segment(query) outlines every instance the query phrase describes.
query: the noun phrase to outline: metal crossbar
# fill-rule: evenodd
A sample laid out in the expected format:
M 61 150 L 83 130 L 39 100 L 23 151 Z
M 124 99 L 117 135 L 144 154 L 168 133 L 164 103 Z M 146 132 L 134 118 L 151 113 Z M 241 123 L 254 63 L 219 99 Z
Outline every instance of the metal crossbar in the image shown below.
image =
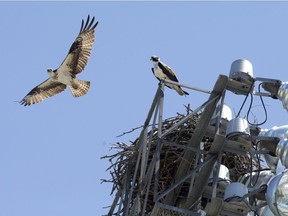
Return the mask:
M 211 94 L 211 91 L 203 89 L 196 87 L 194 87 L 190 85 L 183 84 L 169 80 L 165 79 L 164 79 L 160 81 L 163 81 L 164 83 L 168 83 L 170 84 L 179 86 L 187 88 L 193 90 L 198 91 L 204 93 Z

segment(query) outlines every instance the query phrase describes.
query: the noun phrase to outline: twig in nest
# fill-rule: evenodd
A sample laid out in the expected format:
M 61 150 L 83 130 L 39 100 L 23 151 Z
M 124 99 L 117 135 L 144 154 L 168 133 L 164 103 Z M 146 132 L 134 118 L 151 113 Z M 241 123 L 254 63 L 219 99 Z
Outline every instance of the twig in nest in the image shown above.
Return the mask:
M 133 127 L 130 131 L 124 132 L 121 134 L 116 136 L 117 138 L 125 135 L 126 134 L 131 133 L 136 130 L 141 128 L 145 125 L 141 125 L 141 126 L 134 128 Z
M 122 134 L 115 136 L 118 137 L 116 138 L 121 137 L 129 133 L 133 133 L 132 132 L 141 128 L 143 128 L 144 125 L 143 125 L 133 128 L 129 131 L 123 132 Z M 153 125 L 151 124 L 149 125 L 147 126 L 149 127 Z M 158 124 L 155 124 L 155 126 L 158 126 Z

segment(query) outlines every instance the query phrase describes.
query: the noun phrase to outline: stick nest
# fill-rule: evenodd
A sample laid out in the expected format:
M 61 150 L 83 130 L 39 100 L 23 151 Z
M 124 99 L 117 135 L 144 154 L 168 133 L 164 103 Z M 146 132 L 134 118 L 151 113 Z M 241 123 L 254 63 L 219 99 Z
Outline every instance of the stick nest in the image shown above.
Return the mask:
M 112 189 L 111 194 L 117 192 L 120 188 L 122 189 L 127 182 L 131 185 L 135 170 L 138 152 L 137 145 L 139 138 L 137 139 L 129 145 L 122 142 L 118 142 L 111 147 L 117 153 L 101 157 L 110 161 L 111 165 L 107 170 L 111 173 L 111 179 L 101 180 L 104 182 L 108 182 L 112 183 Z M 173 184 L 175 180 L 174 177 L 176 173 L 185 150 L 176 146 L 163 144 L 160 153 L 160 167 L 158 185 L 158 191 L 162 192 Z M 228 167 L 230 174 L 230 179 L 235 182 L 242 175 L 251 171 L 254 163 L 254 160 L 249 154 L 242 156 L 229 152 L 224 152 L 221 163 Z M 175 143 L 179 145 L 186 145 L 191 138 L 201 114 L 197 113 L 190 118 L 190 119 L 166 136 L 164 140 L 170 143 Z M 148 133 L 148 141 L 151 134 L 152 136 L 152 140 L 147 163 L 148 168 L 155 153 L 158 140 L 157 133 L 157 127 L 153 130 L 151 129 Z M 145 216 L 150 214 L 154 206 L 153 198 L 154 190 L 154 173 L 149 188 L 146 212 Z M 185 117 L 185 114 L 179 114 L 178 112 L 176 116 L 164 120 L 163 125 L 162 133 L 165 133 L 165 131 Z M 132 196 L 132 202 L 135 200 L 136 196 L 140 194 L 140 187 L 137 183 L 140 176 L 139 168 L 136 174 L 136 181 Z M 178 199 L 187 198 L 189 187 L 189 183 L 185 182 L 182 186 Z M 208 151 L 212 144 L 214 138 L 205 137 L 204 135 L 202 142 L 204 150 Z M 134 170 L 131 170 L 131 174 L 128 179 L 124 179 L 129 166 Z M 144 198 L 144 194 L 139 201 L 143 204 Z M 188 106 L 186 115 L 191 111 Z M 133 203 L 129 203 L 130 209 L 133 205 Z M 191 160 L 191 164 L 192 166 L 195 160 Z M 205 159 L 205 153 L 201 156 Z M 123 135 L 129 133 L 124 131 Z

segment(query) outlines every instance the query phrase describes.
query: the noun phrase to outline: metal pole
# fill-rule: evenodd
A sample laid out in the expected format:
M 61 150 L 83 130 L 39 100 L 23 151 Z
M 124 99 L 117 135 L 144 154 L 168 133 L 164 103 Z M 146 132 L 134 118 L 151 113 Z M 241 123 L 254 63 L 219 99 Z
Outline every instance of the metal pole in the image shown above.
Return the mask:
M 135 167 L 132 181 L 130 191 L 130 193 L 128 193 L 129 187 L 129 176 L 127 176 L 126 183 L 126 189 L 124 205 L 124 209 L 125 215 L 128 215 L 129 210 L 129 206 L 131 202 L 135 184 L 139 166 L 140 162 L 140 160 L 143 148 L 141 145 L 143 145 L 143 137 L 146 129 L 149 125 L 150 120 L 153 114 L 155 108 L 158 102 L 159 98 L 162 94 L 162 90 L 159 85 L 157 90 L 151 106 L 146 119 L 144 123 L 144 125 L 139 138 L 139 142 L 135 146 L 138 150 L 138 152 L 132 156 L 130 160 L 130 164 L 128 166 L 126 175 L 130 175 L 133 173 L 131 173 L 134 167 Z M 134 157 L 137 157 L 136 166 L 133 162 Z
M 168 83 L 170 84 L 179 86 L 187 88 L 193 90 L 209 94 L 211 94 L 211 92 L 207 90 L 195 87 L 189 85 L 183 84 L 169 80 L 165 79 L 163 81 L 164 83 Z
M 161 80 L 160 84 L 161 88 L 163 94 L 160 96 L 159 101 L 159 108 L 158 125 L 158 139 L 156 149 L 156 153 L 155 151 L 156 157 L 155 172 L 154 189 L 154 194 L 157 194 L 158 192 L 159 175 L 160 163 L 160 157 L 161 143 L 161 139 L 160 137 L 162 133 L 162 127 L 163 111 L 164 93 L 164 84 Z
M 186 174 L 182 176 L 181 177 L 177 182 L 172 185 L 158 196 L 157 197 L 156 201 L 158 201 L 168 194 L 170 194 L 173 190 L 179 186 L 188 178 L 194 174 L 195 174 L 195 172 L 201 169 L 208 163 L 209 163 L 216 158 L 216 155 L 212 155 L 212 156 L 207 159 L 207 160 L 200 164 L 194 169 L 190 171 Z
M 186 202 L 183 207 L 184 207 L 191 210 L 195 208 L 204 191 L 205 185 L 207 185 L 209 177 L 216 161 L 219 155 L 222 150 L 225 143 L 225 136 L 219 135 L 216 134 L 215 138 L 209 151 L 209 155 L 213 156 L 217 156 L 216 157 L 204 166 L 203 167 L 199 173 L 197 178 L 194 184 L 194 189 L 191 194 L 192 195 L 188 197 Z
M 207 106 L 205 108 L 200 118 L 192 136 L 187 145 L 193 147 L 199 148 L 201 142 L 204 136 L 216 106 L 218 100 L 219 99 L 215 99 L 213 103 L 211 103 Z M 175 176 L 176 181 L 177 181 L 188 172 L 190 167 L 191 167 L 191 161 L 194 157 L 196 152 L 186 151 L 180 163 L 179 168 Z M 219 95 L 222 95 L 223 90 L 224 91 L 228 81 L 228 77 L 223 75 L 219 75 L 219 77 L 215 84 L 212 92 L 209 98 L 209 101 L 214 99 L 215 97 L 219 98 Z M 180 184 L 175 190 L 168 194 L 165 198 L 164 203 L 170 205 L 174 205 L 179 192 L 180 192 L 181 186 Z
M 218 156 L 217 164 L 216 166 L 217 170 L 213 173 L 213 178 L 212 191 L 212 195 L 211 199 L 215 198 L 216 196 L 218 180 L 219 170 L 220 172 L 221 161 L 222 155 L 222 151 L 221 151 Z M 218 112 L 219 113 L 216 113 L 217 118 L 216 119 L 216 134 L 220 135 L 220 130 L 221 118 L 223 110 L 224 100 L 226 91 L 223 91 L 221 99 L 219 106 L 220 106 Z

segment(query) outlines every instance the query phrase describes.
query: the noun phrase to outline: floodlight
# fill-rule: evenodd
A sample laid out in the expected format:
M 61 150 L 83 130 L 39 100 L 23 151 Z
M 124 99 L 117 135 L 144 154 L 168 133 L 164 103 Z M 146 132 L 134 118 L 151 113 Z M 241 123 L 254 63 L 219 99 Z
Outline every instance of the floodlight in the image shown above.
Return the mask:
M 285 109 L 288 111 L 288 82 L 284 82 L 286 83 L 282 83 L 282 84 L 279 88 L 277 95 L 278 99 L 281 100 L 284 108 Z
M 248 84 L 252 84 L 254 82 L 253 79 L 253 67 L 250 61 L 249 61 L 245 59 L 240 59 L 236 60 L 232 63 L 230 71 L 229 78 L 234 80 Z
M 221 164 L 219 169 L 218 178 L 219 181 L 227 181 L 227 182 L 231 181 L 230 177 L 229 170 L 225 165 Z M 209 183 L 211 183 L 213 180 L 213 172 L 211 172 L 209 179 Z
M 288 214 L 288 170 L 283 171 L 285 172 L 280 173 L 271 179 L 268 184 L 268 187 L 266 195 L 266 199 L 269 207 L 272 212 L 277 216 L 287 216 Z
M 261 149 L 264 149 L 269 150 L 269 154 L 264 154 L 264 157 L 268 166 L 271 170 L 276 170 L 277 165 L 279 158 L 283 164 L 287 169 L 288 165 L 288 154 L 287 156 L 288 148 L 287 142 L 288 134 L 288 125 L 285 125 L 281 126 L 275 126 L 269 129 L 265 129 L 261 130 L 260 134 L 258 135 L 268 137 L 274 137 L 278 139 L 272 140 L 271 141 L 273 142 L 265 141 L 260 140 L 260 145 Z
M 231 181 L 230 178 L 229 170 L 225 165 L 221 164 L 220 166 L 219 175 L 218 173 L 218 178 L 222 180 Z
M 232 182 L 226 187 L 224 195 L 224 200 L 225 202 L 236 201 L 241 201 L 243 200 L 243 196 L 248 193 L 248 189 L 247 186 L 241 183 L 237 182 Z M 247 197 L 246 199 L 248 199 Z
M 257 211 L 258 215 L 261 216 L 275 216 L 271 210 L 270 210 L 269 206 L 265 206 L 263 207 L 258 210 Z
M 232 111 L 231 109 L 228 105 L 224 104 L 223 104 L 221 115 L 221 119 L 225 119 L 229 121 L 232 119 Z
M 280 141 L 277 146 L 276 151 L 276 155 L 278 156 L 285 168 L 288 168 L 288 139 L 285 138 L 285 139 L 280 140 Z
M 255 80 L 256 81 L 262 81 L 262 85 L 263 89 L 269 92 L 270 94 L 269 96 L 275 99 L 278 99 L 278 95 L 279 89 L 282 84 L 282 81 L 281 80 L 271 79 L 256 77 Z
M 224 104 L 223 103 L 221 114 L 220 122 L 222 123 L 224 119 L 225 122 L 226 121 L 230 121 L 232 118 L 232 111 L 230 107 L 228 105 Z M 218 113 L 220 113 L 220 111 L 221 105 L 218 105 L 215 110 L 215 112 L 214 112 L 210 122 L 211 125 L 215 125 L 217 121 Z
M 247 173 L 239 178 L 238 181 L 238 182 L 242 183 L 248 187 L 258 188 L 262 186 L 262 185 L 266 185 L 273 176 L 274 178 L 275 174 L 270 170 L 263 170 L 259 172 L 257 172 Z
M 271 170 L 275 171 L 277 167 L 277 165 L 279 158 L 277 156 L 273 156 L 269 154 L 264 154 L 264 158 L 267 165 Z
M 288 125 L 283 125 L 281 126 L 275 126 L 269 129 L 262 129 L 259 135 L 264 136 L 277 137 L 281 139 L 288 138 L 288 134 L 286 134 L 288 131 Z
M 231 139 L 232 140 L 241 136 L 242 137 L 246 138 L 250 137 L 250 130 L 249 125 L 247 120 L 242 118 L 241 118 L 238 117 L 231 120 L 227 123 L 226 136 L 227 139 Z

